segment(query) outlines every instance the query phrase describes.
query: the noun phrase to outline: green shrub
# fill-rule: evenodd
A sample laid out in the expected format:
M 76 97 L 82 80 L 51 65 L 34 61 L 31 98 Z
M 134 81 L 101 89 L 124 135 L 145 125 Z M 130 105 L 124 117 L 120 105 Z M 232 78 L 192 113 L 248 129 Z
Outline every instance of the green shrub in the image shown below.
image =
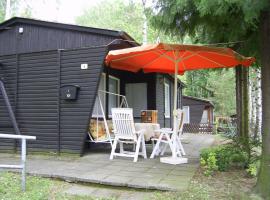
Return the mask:
M 216 155 L 214 152 L 210 152 L 208 155 L 207 159 L 201 158 L 200 162 L 204 169 L 205 169 L 204 173 L 206 176 L 213 175 L 214 172 L 218 170 Z
M 253 162 L 249 164 L 247 169 L 246 170 L 249 175 L 253 177 L 256 177 L 258 173 L 258 169 L 260 165 L 260 163 L 258 160 L 257 162 Z
M 248 166 L 248 154 L 246 153 L 236 146 L 232 144 L 228 144 L 220 146 L 204 149 L 201 152 L 201 164 L 205 170 L 205 174 L 207 175 L 211 175 L 214 171 L 226 171 L 232 167 L 239 167 L 244 168 Z

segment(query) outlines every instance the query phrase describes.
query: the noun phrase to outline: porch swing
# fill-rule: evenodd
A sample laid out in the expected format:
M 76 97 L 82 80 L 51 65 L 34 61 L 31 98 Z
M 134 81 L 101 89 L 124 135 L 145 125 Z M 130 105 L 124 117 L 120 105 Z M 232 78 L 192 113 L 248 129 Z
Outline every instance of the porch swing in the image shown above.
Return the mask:
M 104 109 L 104 104 L 106 104 L 102 102 L 102 97 L 105 97 L 106 95 L 111 96 L 115 98 L 117 98 L 117 108 L 128 108 L 128 104 L 125 96 L 107 91 L 99 90 L 97 96 L 95 104 L 96 107 L 94 115 L 92 115 L 91 120 L 89 125 L 89 129 L 88 133 L 89 137 L 91 143 L 110 143 L 112 147 L 112 145 L 114 138 L 112 131 L 112 123 L 110 122 L 106 116 Z

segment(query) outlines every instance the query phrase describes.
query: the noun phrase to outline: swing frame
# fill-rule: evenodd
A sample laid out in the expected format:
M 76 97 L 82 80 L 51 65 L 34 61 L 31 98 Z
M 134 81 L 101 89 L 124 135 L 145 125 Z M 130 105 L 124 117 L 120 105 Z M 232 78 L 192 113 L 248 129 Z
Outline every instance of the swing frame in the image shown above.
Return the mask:
M 110 92 L 102 90 L 99 90 L 97 95 L 99 104 L 98 108 L 100 108 L 101 114 L 102 116 L 100 117 L 99 109 L 97 109 L 96 117 L 90 119 L 96 119 L 96 123 L 97 123 L 96 127 L 96 131 L 98 134 L 99 128 L 99 124 L 100 118 L 102 118 L 104 123 L 106 135 L 106 138 L 104 139 L 99 139 L 99 135 L 97 134 L 97 138 L 94 139 L 90 132 L 88 132 L 89 138 L 90 139 L 89 142 L 92 143 L 110 143 L 111 147 L 112 147 L 114 139 L 111 135 L 107 121 L 107 119 L 103 106 L 101 99 L 101 94 L 117 96 L 119 100 L 118 101 L 118 108 L 128 108 L 128 104 L 127 101 L 126 96 L 115 93 Z

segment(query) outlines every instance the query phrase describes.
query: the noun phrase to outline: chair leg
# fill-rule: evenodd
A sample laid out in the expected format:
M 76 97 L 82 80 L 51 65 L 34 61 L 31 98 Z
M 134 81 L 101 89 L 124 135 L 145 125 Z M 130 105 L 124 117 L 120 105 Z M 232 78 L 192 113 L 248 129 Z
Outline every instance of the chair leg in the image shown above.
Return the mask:
M 110 157 L 110 160 L 112 160 L 114 156 L 117 144 L 118 140 L 116 137 L 113 143 Z
M 122 154 L 124 152 L 123 143 L 121 142 L 119 142 L 120 148 L 120 153 Z
M 182 154 L 185 155 L 186 155 L 185 151 L 181 142 L 180 138 L 177 138 L 177 141 Z
M 142 152 L 144 159 L 147 159 L 146 147 L 145 142 L 144 136 L 143 134 L 141 138 L 143 139 L 141 139 L 142 147 Z
M 153 139 L 152 141 L 152 149 L 154 149 L 155 145 L 155 143 Z
M 138 158 L 139 152 L 141 141 L 141 135 L 139 135 L 136 145 L 136 148 L 134 158 L 134 162 L 137 162 Z
M 169 146 L 171 150 L 172 153 L 173 151 L 173 146 L 172 141 L 169 135 L 166 133 L 165 135 L 167 139 Z
M 169 144 L 165 144 L 164 142 L 164 147 L 163 147 L 161 152 L 160 154 L 162 157 L 167 149 L 168 145 Z
M 157 141 L 155 146 L 151 154 L 150 158 L 154 158 L 154 157 L 159 149 L 159 147 L 161 140 L 163 136 L 163 133 L 161 133 L 158 140 Z

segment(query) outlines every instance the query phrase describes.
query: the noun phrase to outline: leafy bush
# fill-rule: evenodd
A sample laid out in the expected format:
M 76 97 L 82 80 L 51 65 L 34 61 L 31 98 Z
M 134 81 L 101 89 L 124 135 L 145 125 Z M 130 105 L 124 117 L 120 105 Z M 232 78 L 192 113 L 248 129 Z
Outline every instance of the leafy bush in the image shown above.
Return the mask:
M 213 152 L 211 152 L 209 153 L 207 158 L 202 158 L 201 156 L 200 162 L 204 169 L 205 169 L 204 174 L 207 176 L 211 175 L 216 171 L 218 170 L 217 162 L 216 158 L 216 154 Z
M 247 169 L 246 170 L 249 175 L 253 177 L 256 177 L 258 173 L 258 169 L 260 165 L 260 162 L 258 161 L 254 162 L 253 162 L 249 164 Z
M 207 175 L 211 175 L 215 171 L 226 171 L 232 167 L 239 167 L 244 168 L 248 166 L 248 162 L 249 158 L 248 159 L 248 154 L 246 153 L 236 146 L 232 144 L 228 144 L 220 146 L 209 148 L 202 150 L 201 155 L 201 164 L 205 170 L 205 174 Z

